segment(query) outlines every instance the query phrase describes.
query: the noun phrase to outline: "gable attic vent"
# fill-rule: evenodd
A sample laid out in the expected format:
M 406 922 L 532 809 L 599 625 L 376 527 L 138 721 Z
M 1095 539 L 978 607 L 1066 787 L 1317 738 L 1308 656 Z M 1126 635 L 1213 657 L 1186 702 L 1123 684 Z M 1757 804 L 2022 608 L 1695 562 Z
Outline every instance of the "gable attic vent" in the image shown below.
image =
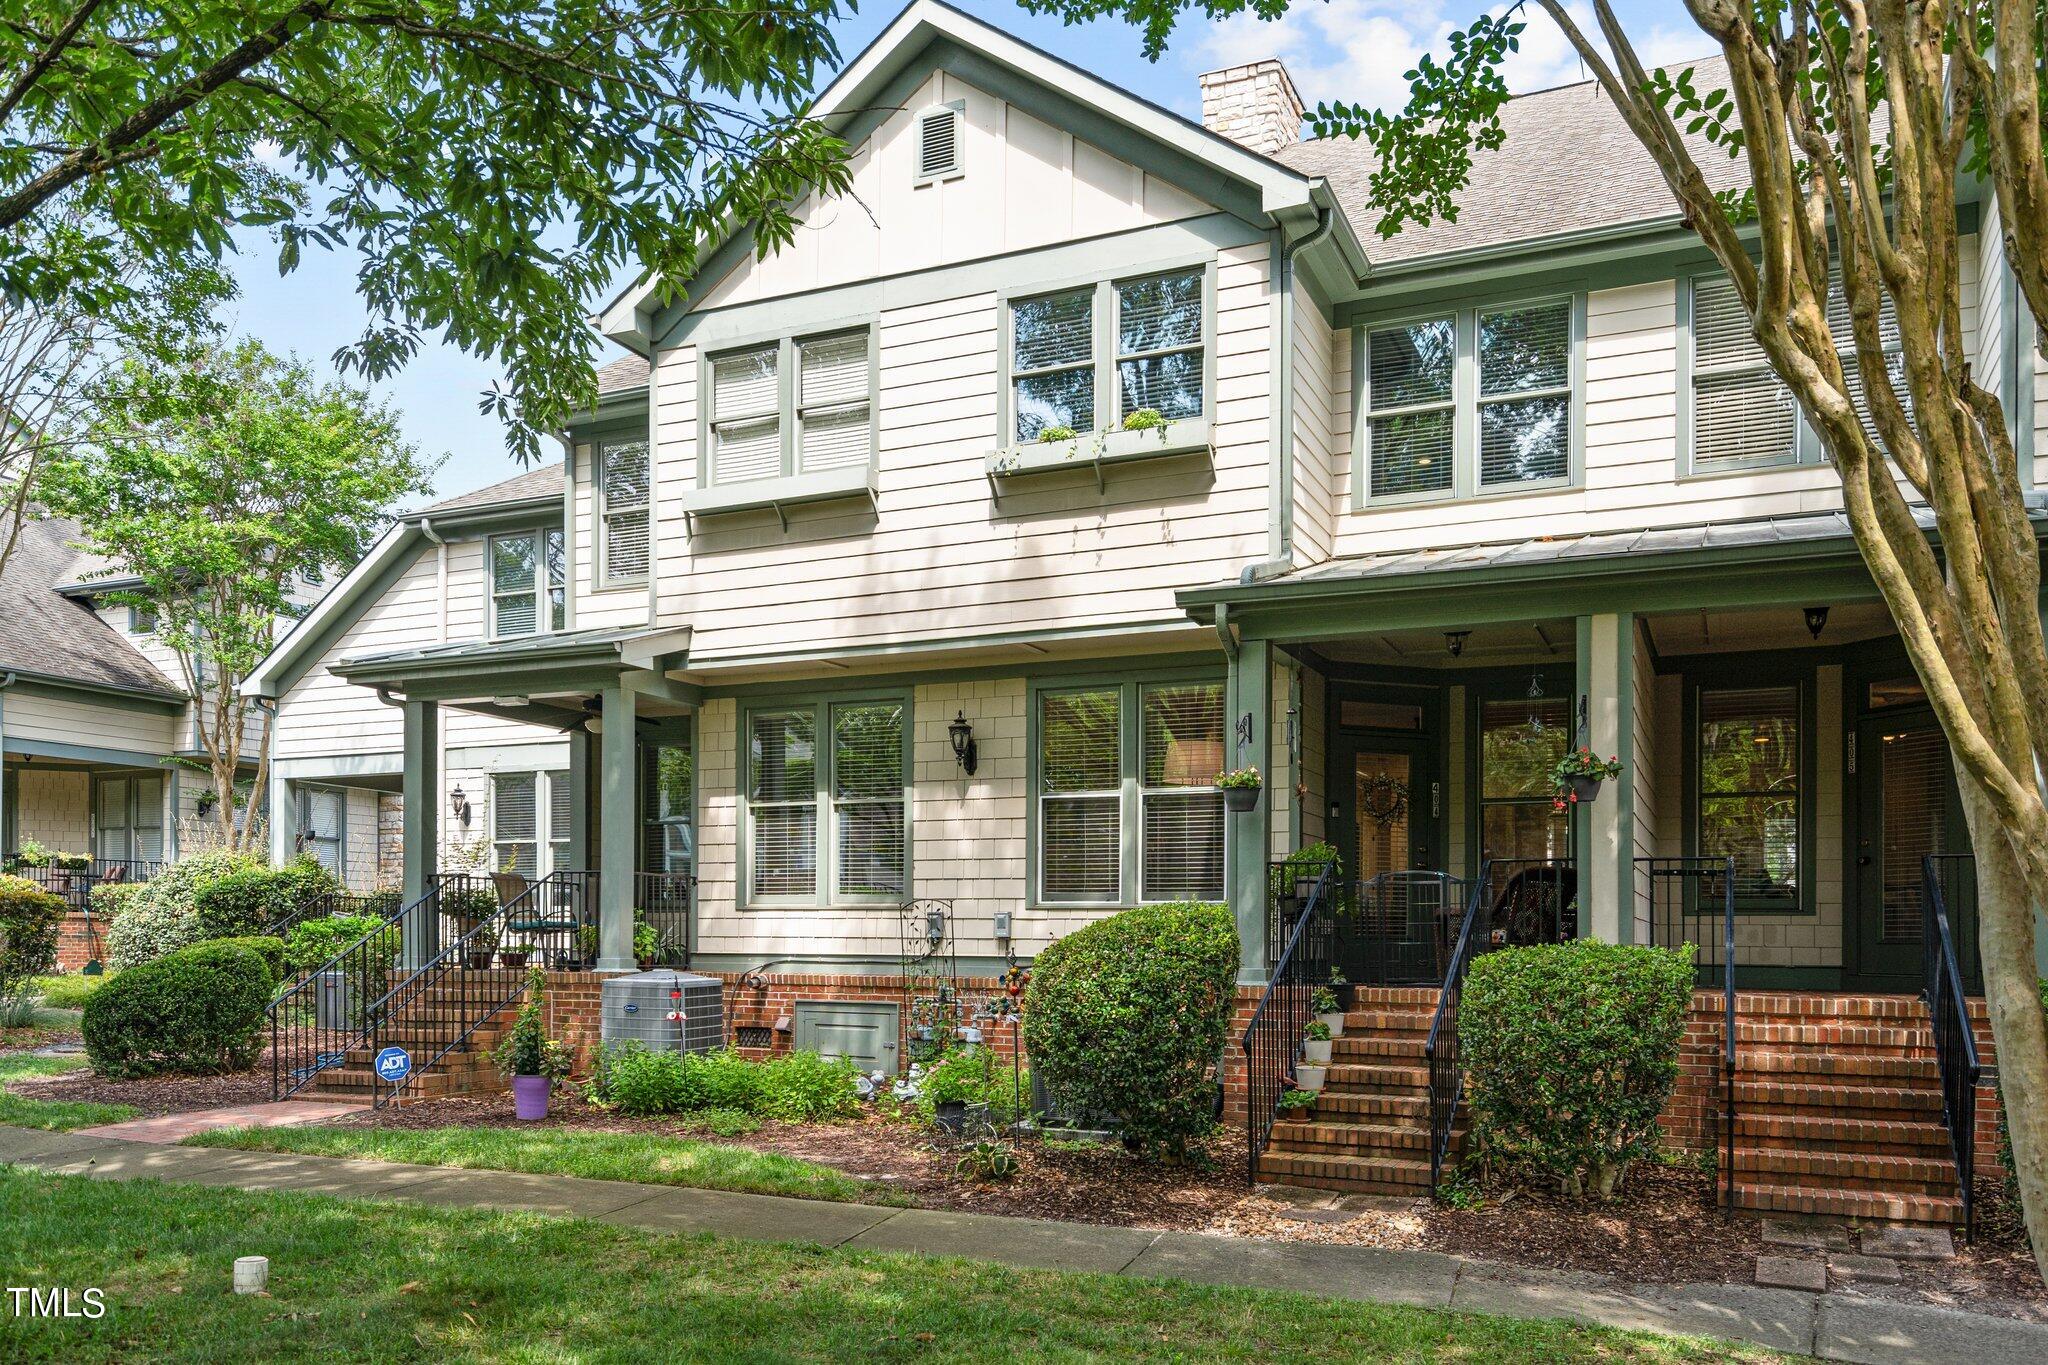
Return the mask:
M 919 116 L 917 146 L 917 179 L 921 184 L 962 174 L 959 128 L 964 103 L 956 102 L 926 111 Z

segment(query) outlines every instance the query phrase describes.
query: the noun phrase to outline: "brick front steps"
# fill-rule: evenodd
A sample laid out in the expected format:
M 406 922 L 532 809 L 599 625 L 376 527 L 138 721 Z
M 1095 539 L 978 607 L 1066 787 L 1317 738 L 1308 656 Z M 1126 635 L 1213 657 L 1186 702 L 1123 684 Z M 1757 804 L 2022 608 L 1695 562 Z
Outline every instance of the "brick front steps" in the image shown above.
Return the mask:
M 1957 1222 L 1961 1211 L 1925 1006 L 1909 996 L 1738 994 L 1735 1156 L 1737 1204 L 1753 1210 L 1932 1223 Z M 1275 1122 L 1258 1174 L 1265 1181 L 1354 1192 L 1421 1195 L 1428 1191 L 1429 1070 L 1423 1050 L 1435 1006 L 1435 990 L 1360 990 L 1333 1051 L 1327 1082 L 1312 1119 Z M 1698 995 L 1686 1046 L 1695 1054 L 1666 1117 L 1674 1142 L 1712 1150 L 1719 1143 L 1721 996 Z
M 429 1066 L 424 1060 L 445 1045 L 447 1033 L 443 1028 L 408 1027 L 403 1023 L 379 1033 L 376 1047 L 349 1048 L 342 1066 L 323 1070 L 302 1093 L 307 1098 L 367 1101 L 390 1087 L 374 1073 L 376 1051 L 393 1045 L 405 1048 L 414 1056 L 415 1072 L 399 1103 L 464 1094 L 502 1091 L 508 1087 L 489 1055 L 510 1025 L 518 1007 L 518 1001 L 478 1027 L 468 1037 Z

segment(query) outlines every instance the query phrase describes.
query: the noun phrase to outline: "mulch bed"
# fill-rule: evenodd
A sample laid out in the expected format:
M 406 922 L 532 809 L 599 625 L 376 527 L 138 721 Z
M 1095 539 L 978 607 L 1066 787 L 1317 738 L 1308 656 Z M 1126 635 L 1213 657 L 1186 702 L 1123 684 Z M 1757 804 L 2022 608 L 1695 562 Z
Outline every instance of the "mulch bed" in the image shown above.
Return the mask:
M 1099 1224 L 1398 1249 L 1431 1250 L 1521 1265 L 1619 1276 L 1635 1282 L 1752 1282 L 1759 1254 L 1809 1255 L 1765 1244 L 1759 1214 L 1716 1209 L 1714 1176 L 1696 1169 L 1638 1165 L 1612 1201 L 1572 1200 L 1529 1186 L 1488 1195 L 1479 1208 L 1453 1209 L 1422 1199 L 1351 1198 L 1339 1211 L 1312 1207 L 1316 1192 L 1253 1189 L 1245 1180 L 1245 1133 L 1227 1127 L 1179 1167 L 1136 1161 L 1116 1145 L 1022 1143 L 1019 1175 L 1006 1182 L 975 1182 L 955 1174 L 961 1141 L 942 1142 L 914 1123 L 879 1113 L 840 1124 L 765 1123 L 752 1133 L 719 1139 L 674 1118 L 636 1119 L 590 1106 L 573 1087 L 562 1087 L 552 1101 L 548 1127 L 671 1135 L 718 1141 L 810 1160 L 905 1192 L 923 1207 Z M 1901 1262 L 1901 1284 L 1853 1286 L 1846 1291 L 2048 1321 L 2048 1301 L 2015 1213 L 2002 1204 L 1995 1182 L 1981 1181 L 1977 1241 L 1948 1262 Z M 250 1072 L 211 1078 L 167 1077 L 117 1082 L 86 1075 L 14 1083 L 10 1089 L 39 1098 L 127 1103 L 146 1116 L 268 1100 L 271 1076 L 266 1059 Z M 508 1094 L 450 1097 L 336 1120 L 340 1125 L 409 1128 L 518 1126 Z

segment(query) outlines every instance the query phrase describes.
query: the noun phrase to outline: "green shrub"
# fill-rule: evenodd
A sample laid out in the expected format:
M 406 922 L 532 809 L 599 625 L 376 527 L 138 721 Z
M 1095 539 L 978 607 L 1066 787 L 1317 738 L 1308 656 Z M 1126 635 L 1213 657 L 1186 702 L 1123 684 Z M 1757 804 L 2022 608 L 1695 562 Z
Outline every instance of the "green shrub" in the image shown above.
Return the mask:
M 87 975 L 80 972 L 62 975 L 44 976 L 37 981 L 37 989 L 42 998 L 41 1002 L 45 1007 L 57 1009 L 80 1009 L 91 995 L 114 978 L 113 974 Z
M 753 1061 L 730 1050 L 696 1054 L 651 1051 L 634 1043 L 607 1048 L 600 1058 L 587 1091 L 592 1100 L 629 1115 L 643 1117 L 696 1112 L 730 1112 L 799 1122 L 846 1117 L 858 1113 L 860 1104 L 854 1064 L 846 1059 L 826 1059 L 813 1052 L 796 1052 L 765 1061 Z
M 321 897 L 341 889 L 334 876 L 309 856 L 303 854 L 282 868 L 250 867 L 198 885 L 193 899 L 201 933 L 207 940 L 272 933 L 310 909 Z
M 286 945 L 283 939 L 270 935 L 249 935 L 226 937 L 207 940 L 208 943 L 223 943 L 245 948 L 256 954 L 263 963 L 270 977 L 273 988 L 284 979 Z
M 92 914 L 104 922 L 110 922 L 129 907 L 144 890 L 147 883 L 128 881 L 95 884 L 88 892 L 88 903 Z
M 957 1100 L 972 1105 L 986 1105 L 991 1123 L 1009 1124 L 1028 1111 L 1031 1081 L 1029 1069 L 1014 1072 L 1012 1064 L 999 1060 L 989 1048 L 952 1049 L 923 1073 L 915 1107 L 925 1123 L 932 1123 L 938 1103 Z
M 1682 1038 L 1694 982 L 1693 952 L 1582 941 L 1506 949 L 1482 955 L 1470 967 L 1460 1006 L 1460 1049 L 1471 1113 L 1471 1150 L 1484 1162 L 1524 1163 L 1555 1179 L 1566 1194 L 1611 1194 L 1630 1161 L 1654 1155 L 1658 1144 L 1657 1118 L 1675 1086 Z
M 319 967 L 349 946 L 377 930 L 385 921 L 372 915 L 333 915 L 301 922 L 291 929 L 285 943 L 284 963 L 295 973 L 303 973 Z M 385 957 L 395 957 L 401 947 L 399 930 L 394 926 L 384 931 Z
M 1232 1010 L 1240 947 L 1229 909 L 1217 903 L 1183 903 L 1141 907 L 1110 916 L 1052 943 L 1037 958 L 1024 1004 L 1023 1023 L 1028 1052 L 1050 1092 L 1085 1115 L 1109 1115 L 1135 1150 L 1177 1158 L 1185 1152 L 1188 1141 L 1213 1129 L 1217 1068 Z
M 129 1077 L 161 1073 L 214 1074 L 247 1068 L 260 1049 L 260 1032 L 273 988 L 267 967 L 256 953 L 233 943 L 202 943 L 125 970 L 87 1000 L 81 1025 L 89 1062 L 104 1076 Z
M 54 969 L 60 929 L 67 912 L 65 902 L 29 879 L 0 874 L 0 1023 L 28 1022 L 42 993 L 35 980 Z
M 200 924 L 196 901 L 202 889 L 231 875 L 263 866 L 261 859 L 252 854 L 214 851 L 192 855 L 169 867 L 141 887 L 114 919 L 106 936 L 107 962 L 118 970 L 133 967 L 207 938 Z

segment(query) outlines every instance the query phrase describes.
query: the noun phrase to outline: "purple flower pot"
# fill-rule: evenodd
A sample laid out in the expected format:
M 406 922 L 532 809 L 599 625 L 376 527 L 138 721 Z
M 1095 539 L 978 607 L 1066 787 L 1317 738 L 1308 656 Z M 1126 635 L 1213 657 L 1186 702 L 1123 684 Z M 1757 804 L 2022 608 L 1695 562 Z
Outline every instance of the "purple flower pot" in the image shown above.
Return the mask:
M 530 1121 L 544 1119 L 547 1114 L 551 1082 L 548 1077 L 517 1075 L 511 1079 L 516 1119 Z

